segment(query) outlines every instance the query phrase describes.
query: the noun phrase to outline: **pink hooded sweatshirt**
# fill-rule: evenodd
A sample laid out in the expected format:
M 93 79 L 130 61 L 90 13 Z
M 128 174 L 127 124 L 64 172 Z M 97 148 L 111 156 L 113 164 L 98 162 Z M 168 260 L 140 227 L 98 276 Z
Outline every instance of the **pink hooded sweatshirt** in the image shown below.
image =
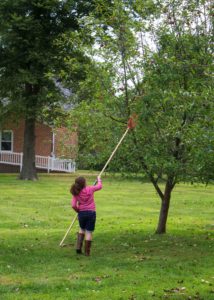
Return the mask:
M 72 198 L 71 205 L 73 209 L 77 212 L 82 211 L 88 211 L 86 210 L 95 211 L 96 209 L 96 208 L 94 200 L 94 192 L 99 190 L 102 189 L 102 183 L 101 179 L 98 179 L 97 184 L 94 186 L 87 186 L 81 190 L 81 191 L 77 196 L 73 196 Z

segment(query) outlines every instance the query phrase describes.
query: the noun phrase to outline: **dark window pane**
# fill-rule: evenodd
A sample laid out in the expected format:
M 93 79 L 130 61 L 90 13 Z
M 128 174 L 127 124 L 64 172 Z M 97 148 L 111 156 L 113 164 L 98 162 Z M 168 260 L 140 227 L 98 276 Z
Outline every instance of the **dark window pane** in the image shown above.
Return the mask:
M 1 145 L 1 150 L 4 151 L 11 151 L 12 150 L 12 146 L 11 148 L 12 145 L 11 142 L 2 142 Z
M 12 133 L 7 131 L 3 131 L 2 134 L 2 141 L 10 141 L 11 143 L 12 137 Z

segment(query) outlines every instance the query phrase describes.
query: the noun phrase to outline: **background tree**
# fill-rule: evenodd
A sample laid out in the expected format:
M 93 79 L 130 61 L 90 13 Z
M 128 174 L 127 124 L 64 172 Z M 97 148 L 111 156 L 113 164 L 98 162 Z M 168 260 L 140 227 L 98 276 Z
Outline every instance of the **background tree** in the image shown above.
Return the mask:
M 42 115 L 44 108 L 49 107 L 48 111 L 52 114 L 52 109 L 58 103 L 62 103 L 66 98 L 57 84 L 57 80 L 63 80 L 65 84 L 69 80 L 73 92 L 77 82 L 84 78 L 85 74 L 84 69 L 84 65 L 90 61 L 81 50 L 80 43 L 90 43 L 89 34 L 84 31 L 84 36 L 81 32 L 82 26 L 81 21 L 94 7 L 94 1 L 78 1 L 68 0 L 64 1 L 52 0 L 20 0 L 16 1 L 8 0 L 2 0 L 0 3 L 0 59 L 0 99 L 7 99 L 7 109 L 14 114 L 24 117 L 25 121 L 25 126 L 23 156 L 23 167 L 20 175 L 20 179 L 37 179 L 35 164 L 35 122 L 38 117 Z

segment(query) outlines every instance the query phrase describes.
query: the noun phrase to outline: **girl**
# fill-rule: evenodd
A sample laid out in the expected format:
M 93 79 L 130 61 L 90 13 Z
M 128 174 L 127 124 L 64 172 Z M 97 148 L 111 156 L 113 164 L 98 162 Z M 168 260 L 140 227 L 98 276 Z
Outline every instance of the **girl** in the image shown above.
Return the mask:
M 71 203 L 72 207 L 78 214 L 79 225 L 80 229 L 77 235 L 77 241 L 76 252 L 81 255 L 82 251 L 82 247 L 84 238 L 85 238 L 85 255 L 88 256 L 90 255 L 90 251 L 92 240 L 92 234 L 95 228 L 96 216 L 96 211 L 94 199 L 94 192 L 98 190 L 102 189 L 102 184 L 101 179 L 98 175 L 97 180 L 97 184 L 93 186 L 86 186 L 86 180 L 84 177 L 80 177 L 76 178 L 75 183 L 71 187 L 70 191 L 73 196 Z

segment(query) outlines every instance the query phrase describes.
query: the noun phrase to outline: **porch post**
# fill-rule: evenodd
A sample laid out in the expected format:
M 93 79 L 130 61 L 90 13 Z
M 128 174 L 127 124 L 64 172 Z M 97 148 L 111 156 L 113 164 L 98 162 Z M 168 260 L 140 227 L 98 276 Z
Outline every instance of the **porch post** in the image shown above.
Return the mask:
M 69 162 L 68 165 L 68 172 L 71 172 L 71 162 Z
M 23 164 L 23 152 L 21 152 L 20 155 L 20 172 L 21 172 Z
M 51 158 L 52 157 L 48 156 L 48 169 L 47 167 L 48 174 L 50 172 Z

